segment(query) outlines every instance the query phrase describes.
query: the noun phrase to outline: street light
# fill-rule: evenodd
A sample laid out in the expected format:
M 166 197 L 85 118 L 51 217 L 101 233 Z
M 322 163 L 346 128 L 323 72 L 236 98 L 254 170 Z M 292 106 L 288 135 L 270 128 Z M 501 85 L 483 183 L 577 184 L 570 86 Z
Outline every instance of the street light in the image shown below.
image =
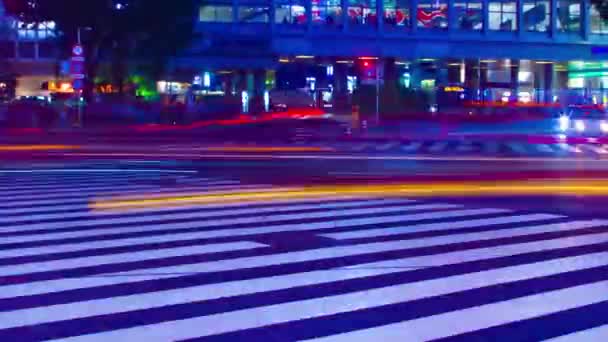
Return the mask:
M 80 45 L 82 44 L 81 35 L 81 30 L 90 31 L 92 31 L 92 27 L 78 27 L 77 30 L 77 41 L 78 45 Z

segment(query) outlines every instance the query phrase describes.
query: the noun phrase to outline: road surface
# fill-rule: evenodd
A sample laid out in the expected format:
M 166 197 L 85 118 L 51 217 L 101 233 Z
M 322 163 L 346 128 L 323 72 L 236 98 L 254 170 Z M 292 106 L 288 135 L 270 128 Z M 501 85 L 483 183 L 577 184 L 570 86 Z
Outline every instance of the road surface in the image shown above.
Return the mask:
M 184 160 L 109 157 L 105 158 L 6 162 L 0 172 L 0 341 L 67 341 L 438 341 L 605 341 L 608 337 L 608 216 L 604 209 L 605 197 L 510 194 L 506 196 L 415 195 L 386 193 L 348 193 L 342 185 L 384 186 L 387 181 L 412 182 L 412 173 L 451 176 L 461 173 L 475 174 L 477 165 L 487 178 L 504 171 L 504 165 L 496 161 L 468 162 L 325 160 L 260 158 L 200 158 Z M 564 165 L 536 162 L 537 169 L 556 170 Z M 438 186 L 432 177 L 421 181 L 424 186 Z M 331 185 L 331 195 L 318 190 Z M 396 177 L 408 173 L 407 180 Z

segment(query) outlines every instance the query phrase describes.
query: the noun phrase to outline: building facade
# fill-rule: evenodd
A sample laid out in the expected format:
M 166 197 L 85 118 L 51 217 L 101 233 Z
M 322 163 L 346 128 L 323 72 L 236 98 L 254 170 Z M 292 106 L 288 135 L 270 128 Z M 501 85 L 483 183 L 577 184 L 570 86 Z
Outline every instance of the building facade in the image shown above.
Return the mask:
M 6 14 L 1 0 L 0 1 L 0 88 L 1 98 L 8 99 L 26 96 L 47 96 L 49 92 L 42 89 L 43 84 L 55 80 L 60 71 L 57 50 L 55 23 L 47 22 L 34 24 L 22 22 Z
M 212 74 L 212 78 L 226 90 L 233 93 L 247 90 L 250 95 L 257 96 L 270 87 L 280 88 L 289 84 L 307 88 L 331 88 L 334 93 L 347 92 L 363 82 L 376 78 L 383 82 L 397 82 L 400 86 L 415 88 L 435 88 L 455 85 L 468 89 L 473 98 L 501 99 L 508 95 L 536 101 L 552 101 L 562 92 L 569 90 L 579 93 L 589 101 L 605 102 L 604 88 L 608 88 L 608 41 L 608 24 L 587 0 L 286 0 L 210 0 L 200 4 L 197 29 L 205 36 L 176 62 L 178 66 Z

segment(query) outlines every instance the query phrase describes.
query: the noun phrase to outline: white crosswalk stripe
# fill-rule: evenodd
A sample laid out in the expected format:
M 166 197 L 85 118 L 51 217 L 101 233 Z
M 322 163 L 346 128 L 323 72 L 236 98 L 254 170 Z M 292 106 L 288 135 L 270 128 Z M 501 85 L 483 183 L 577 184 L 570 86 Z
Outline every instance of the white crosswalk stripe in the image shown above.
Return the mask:
M 433 143 L 428 149 L 429 152 L 434 153 L 438 153 L 444 150 L 448 147 L 448 143 L 446 142 L 435 142 L 437 143 Z
M 116 184 L 131 184 L 128 177 L 107 179 L 81 189 L 78 177 L 62 185 L 61 176 L 11 185 L 7 177 L 0 175 L 3 197 L 22 196 L 14 207 L 0 208 L 0 318 L 0 341 L 60 340 L 65 341 L 161 341 L 217 337 L 223 340 L 418 341 L 457 337 L 463 340 L 524 339 L 527 331 L 542 331 L 539 340 L 552 338 L 558 342 L 602 339 L 608 331 L 603 315 L 588 315 L 589 325 L 585 329 L 565 318 L 570 311 L 608 310 L 608 220 L 571 218 L 563 215 L 461 205 L 430 200 L 352 198 L 347 196 L 304 201 L 288 201 L 141 208 L 135 211 L 91 211 L 85 204 L 114 186 L 146 194 L 146 188 L 128 188 Z M 188 193 L 189 186 L 154 185 L 169 194 Z M 56 190 L 62 193 L 62 203 L 38 204 Z M 532 328 L 500 330 L 515 322 Z M 200 183 L 201 189 L 220 180 L 206 179 Z M 80 202 L 66 202 L 75 196 Z
M 506 143 L 506 146 L 511 150 L 519 154 L 521 154 L 523 155 L 528 153 L 528 150 L 526 148 L 525 144 L 521 143 L 511 142 L 510 143 Z
M 484 151 L 489 154 L 495 154 L 499 152 L 500 147 L 499 143 L 495 142 L 487 142 L 483 144 L 484 147 Z
M 414 152 L 418 150 L 422 147 L 423 143 L 421 142 L 413 142 L 406 144 L 402 145 L 401 149 L 406 152 Z
M 400 144 L 397 142 L 390 142 L 378 146 L 377 145 L 376 150 L 381 151 L 386 151 L 394 148 Z

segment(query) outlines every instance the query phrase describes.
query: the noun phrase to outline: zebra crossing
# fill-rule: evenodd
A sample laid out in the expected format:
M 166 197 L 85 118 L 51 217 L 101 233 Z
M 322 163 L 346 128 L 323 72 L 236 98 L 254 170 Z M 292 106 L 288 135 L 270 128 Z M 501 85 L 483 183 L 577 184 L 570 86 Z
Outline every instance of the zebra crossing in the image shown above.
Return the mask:
M 0 173 L 0 341 L 172 341 L 185 340 L 236 341 L 542 341 L 604 341 L 608 335 L 608 219 L 570 217 L 553 213 L 475 206 L 432 199 L 336 197 L 242 203 L 165 205 L 157 207 L 95 209 L 90 203 L 100 198 L 110 200 L 123 189 L 129 198 L 183 194 L 255 191 L 272 187 L 265 184 L 244 184 L 228 179 L 205 178 L 192 174 L 83 170 L 77 173 Z
M 439 154 L 443 155 L 450 154 L 496 155 L 519 156 L 557 156 L 592 157 L 601 158 L 608 155 L 608 145 L 586 144 L 578 144 L 572 145 L 563 143 L 545 144 L 530 144 L 523 142 L 519 142 L 507 141 L 503 142 L 489 141 L 412 141 L 408 142 L 392 141 L 387 142 L 345 143 L 335 143 L 334 146 L 337 151 L 360 153 L 396 153 L 419 154 Z

